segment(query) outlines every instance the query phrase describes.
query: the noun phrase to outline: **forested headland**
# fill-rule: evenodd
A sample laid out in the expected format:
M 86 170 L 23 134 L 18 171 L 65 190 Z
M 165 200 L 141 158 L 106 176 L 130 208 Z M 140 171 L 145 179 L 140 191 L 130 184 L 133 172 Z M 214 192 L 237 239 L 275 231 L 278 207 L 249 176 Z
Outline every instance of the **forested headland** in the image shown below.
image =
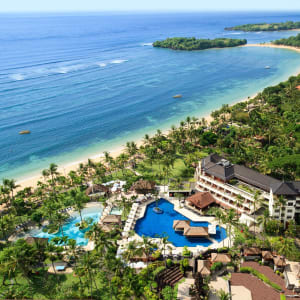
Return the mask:
M 251 32 L 264 31 L 276 31 L 287 30 L 300 29 L 300 22 L 286 21 L 288 22 L 276 23 L 265 23 L 249 24 L 241 25 L 230 27 L 226 27 L 225 30 L 229 30 L 242 31 L 248 32 L 253 31 Z
M 198 50 L 203 50 L 213 48 L 219 48 L 234 47 L 243 45 L 247 44 L 247 39 L 230 39 L 226 38 L 206 39 L 197 39 L 194 37 L 190 38 L 178 37 L 168 38 L 162 41 L 157 41 L 153 43 L 153 47 L 167 48 L 175 50 L 185 50 L 189 51 Z
M 300 34 L 297 34 L 299 35 L 288 37 L 290 38 L 283 38 L 278 40 L 272 41 L 272 44 L 279 45 L 289 46 L 296 47 L 300 47 Z

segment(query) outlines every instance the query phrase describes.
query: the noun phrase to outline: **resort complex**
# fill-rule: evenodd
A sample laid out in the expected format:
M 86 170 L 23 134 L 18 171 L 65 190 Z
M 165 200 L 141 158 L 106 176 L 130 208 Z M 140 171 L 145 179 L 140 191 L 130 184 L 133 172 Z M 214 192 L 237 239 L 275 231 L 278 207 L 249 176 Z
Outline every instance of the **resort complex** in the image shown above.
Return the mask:
M 222 38 L 230 33 L 224 31 L 222 37 L 213 39 L 179 38 L 168 38 L 153 44 L 145 43 L 133 53 L 133 45 L 143 40 L 130 35 L 128 60 L 142 54 L 142 61 L 150 60 L 149 69 L 143 68 L 141 78 L 147 72 L 155 75 L 157 64 L 176 65 L 175 71 L 159 72 L 159 77 L 143 78 L 137 86 L 134 75 L 124 81 L 130 97 L 123 100 L 124 93 L 118 88 L 122 80 L 115 79 L 117 65 L 128 61 L 120 59 L 100 61 L 98 56 L 93 63 L 90 56 L 84 63 L 66 67 L 41 68 L 32 75 L 29 66 L 26 75 L 18 74 L 8 80 L 17 80 L 22 89 L 17 98 L 25 92 L 24 84 L 32 83 L 32 94 L 45 92 L 36 78 L 44 71 L 43 80 L 49 84 L 49 92 L 63 79 L 71 82 L 72 95 L 84 86 L 87 90 L 78 112 L 72 110 L 78 98 L 70 98 L 70 103 L 62 103 L 68 114 L 61 113 L 59 121 L 68 123 L 58 131 L 38 125 L 30 134 L 17 134 L 14 144 L 24 145 L 24 156 L 43 165 L 47 160 L 42 152 L 31 152 L 43 139 L 36 141 L 34 134 L 48 135 L 50 141 L 45 150 L 59 153 L 58 146 L 62 139 L 64 156 L 78 144 L 64 140 L 64 127 L 79 143 L 96 145 L 99 141 L 104 145 L 108 141 L 100 136 L 108 133 L 116 140 L 144 122 L 147 129 L 163 118 L 168 122 L 179 112 L 186 119 L 166 131 L 159 130 L 137 142 L 131 141 L 115 152 L 99 152 L 93 158 L 59 168 L 54 162 L 28 181 L 1 178 L 0 189 L 0 299 L 88 299 L 111 300 L 280 300 L 300 298 L 300 75 L 290 77 L 287 81 L 266 88 L 255 96 L 232 105 L 224 104 L 207 118 L 188 117 L 185 112 L 186 106 L 195 113 L 198 104 L 211 111 L 213 101 L 222 101 L 222 85 L 208 77 L 203 82 L 213 81 L 216 94 L 205 91 L 208 103 L 197 97 L 197 105 L 192 100 L 189 83 L 185 94 L 176 86 L 167 89 L 165 103 L 157 92 L 169 76 L 179 83 L 182 74 L 197 74 L 205 70 L 216 75 L 220 83 L 223 79 L 215 67 L 217 63 L 208 64 L 209 55 L 221 56 L 224 61 L 232 57 L 238 62 L 238 53 L 253 51 L 256 61 L 261 49 L 246 48 L 247 39 Z M 300 22 L 256 24 L 225 28 L 229 30 L 264 32 L 300 28 Z M 299 51 L 300 35 L 272 42 L 268 47 L 285 47 L 292 43 L 292 51 Z M 257 62 L 257 73 L 262 78 L 275 76 L 278 70 L 269 64 Z M 173 60 L 192 50 L 188 55 L 188 63 L 180 70 Z M 143 31 L 145 26 L 135 25 L 127 16 L 116 30 L 120 35 L 126 22 Z M 90 38 L 88 28 L 95 26 L 99 18 L 92 15 L 92 26 L 85 26 L 82 39 Z M 11 102 L 4 112 L 11 118 L 11 111 L 19 111 L 19 104 Z M 129 62 L 121 73 L 137 72 L 138 67 Z M 77 71 L 89 80 L 84 85 L 74 80 Z M 100 35 L 96 26 L 96 39 L 83 47 L 94 49 Z M 53 98 L 48 92 L 42 97 L 43 113 L 48 109 L 45 98 Z M 122 35 L 114 37 L 104 53 L 120 39 L 124 48 Z M 105 84 L 101 88 L 94 77 L 100 72 Z M 224 69 L 231 67 L 242 69 L 240 64 L 227 61 Z M 90 137 L 84 130 L 90 121 L 94 135 Z M 201 68 L 193 63 L 201 54 L 204 62 Z M 10 145 L 1 151 L 6 155 L 14 155 Z M 159 106 L 149 95 L 150 88 L 159 99 Z M 106 30 L 111 27 L 111 19 L 101 15 L 108 23 L 102 26 Z M 12 128 L 28 122 L 24 119 L 13 122 Z M 136 93 L 142 85 L 148 91 L 142 95 Z M 242 64 L 243 72 L 258 79 Z M 89 92 L 91 87 L 98 91 L 94 99 Z M 161 110 L 160 114 L 149 114 L 150 109 Z M 85 115 L 85 106 L 90 106 L 91 114 Z M 54 117 L 42 116 L 44 124 Z M 236 81 L 228 79 L 232 91 Z M 263 59 L 267 60 L 268 49 L 264 49 Z M 157 27 L 156 18 L 153 19 L 150 27 Z M 100 94 L 107 92 L 109 96 L 103 100 Z M 32 108 L 38 100 L 25 104 Z M 254 33 L 257 41 L 265 38 Z M 74 124 L 81 116 L 83 124 Z M 77 35 L 70 34 L 77 44 Z M 65 97 L 65 88 L 58 92 Z M 75 150 L 84 153 L 85 147 Z M 52 115 L 59 114 L 55 107 Z M 117 125 L 124 128 L 118 133 Z M 106 70 L 112 77 L 105 77 Z M 128 123 L 121 123 L 126 116 Z M 110 123 L 114 117 L 117 124 Z M 108 85 L 115 80 L 114 87 Z
M 282 181 L 260 173 L 244 166 L 236 164 L 232 164 L 231 162 L 216 154 L 211 154 L 200 161 L 196 171 L 196 190 L 203 192 L 209 192 L 205 199 L 199 202 L 201 209 L 212 204 L 217 204 L 226 209 L 232 208 L 238 212 L 247 223 L 255 222 L 255 212 L 265 205 L 268 207 L 269 215 L 285 223 L 291 220 L 300 219 L 300 181 Z M 279 196 L 284 198 L 283 204 L 278 202 Z

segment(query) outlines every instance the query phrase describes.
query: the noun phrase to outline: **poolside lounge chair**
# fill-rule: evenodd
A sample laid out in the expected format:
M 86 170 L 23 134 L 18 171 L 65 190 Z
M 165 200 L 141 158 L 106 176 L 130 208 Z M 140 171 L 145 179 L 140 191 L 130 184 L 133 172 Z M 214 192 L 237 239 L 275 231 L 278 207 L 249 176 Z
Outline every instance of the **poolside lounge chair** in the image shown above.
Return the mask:
M 61 271 L 59 272 L 64 271 L 65 271 L 66 267 L 65 265 L 57 265 L 56 267 L 55 265 L 55 270 L 57 271 Z

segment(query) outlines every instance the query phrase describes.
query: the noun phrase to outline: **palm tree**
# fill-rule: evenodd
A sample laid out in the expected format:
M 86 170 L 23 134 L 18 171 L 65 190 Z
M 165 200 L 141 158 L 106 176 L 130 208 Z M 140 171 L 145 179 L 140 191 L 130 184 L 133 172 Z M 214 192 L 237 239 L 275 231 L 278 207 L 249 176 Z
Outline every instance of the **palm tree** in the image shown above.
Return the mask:
M 140 244 L 146 257 L 146 264 L 148 265 L 149 260 L 151 252 L 152 252 L 154 248 L 157 248 L 157 246 L 150 238 L 143 235 L 142 238 L 141 244 Z
M 11 193 L 10 202 L 11 206 L 13 204 L 14 196 L 14 190 L 19 187 L 21 186 L 19 185 L 17 185 L 15 181 L 16 180 L 3 179 L 3 183 L 4 187 L 6 187 L 9 191 Z
M 217 291 L 216 294 L 220 300 L 230 300 L 231 298 L 230 293 L 225 292 L 223 289 L 221 289 Z
M 235 209 L 229 209 L 227 212 L 226 217 L 225 215 L 225 220 L 228 225 L 229 243 L 229 247 L 231 247 L 231 242 L 232 230 L 232 226 L 236 225 L 237 224 L 237 220 L 236 218 L 237 216 L 234 210 Z

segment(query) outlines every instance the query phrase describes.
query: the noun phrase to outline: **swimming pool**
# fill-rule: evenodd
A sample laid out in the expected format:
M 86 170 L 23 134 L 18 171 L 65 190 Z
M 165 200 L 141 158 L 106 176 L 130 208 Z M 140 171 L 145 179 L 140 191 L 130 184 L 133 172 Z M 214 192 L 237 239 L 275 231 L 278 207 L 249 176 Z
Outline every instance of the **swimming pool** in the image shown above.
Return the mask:
M 118 207 L 113 207 L 110 213 L 110 215 L 122 215 L 122 209 Z
M 89 229 L 81 230 L 74 224 L 80 222 L 80 217 L 78 212 L 73 212 L 70 218 L 67 222 L 63 227 L 64 236 L 68 236 L 68 238 L 76 240 L 76 244 L 82 246 L 86 246 L 88 243 L 88 239 L 84 238 L 85 232 Z M 101 205 L 95 205 L 82 210 L 82 215 L 83 219 L 89 218 L 93 218 L 93 223 L 97 222 L 101 216 L 103 209 Z M 55 237 L 61 237 L 62 235 L 60 230 L 54 234 L 50 234 L 41 230 L 43 229 L 35 229 L 30 232 L 30 236 L 46 238 L 49 238 L 50 240 Z
M 153 207 L 155 207 L 155 202 L 148 205 L 143 218 L 139 219 L 136 223 L 135 230 L 137 234 L 152 237 L 157 237 L 157 235 L 166 235 L 169 237 L 169 241 L 175 245 L 173 246 L 181 247 L 185 246 L 192 247 L 199 245 L 206 247 L 210 246 L 213 242 L 208 239 L 204 238 L 188 238 L 184 236 L 182 232 L 176 232 L 173 228 L 173 220 L 189 220 L 188 218 L 175 211 L 173 204 L 164 199 L 160 199 L 158 205 L 164 212 L 161 214 L 157 214 L 153 211 Z M 216 235 L 210 235 L 211 238 L 219 242 L 226 238 L 226 231 L 224 228 L 217 226 Z M 208 227 L 209 223 L 207 222 L 192 222 L 191 220 L 190 225 L 193 226 L 199 226 Z

